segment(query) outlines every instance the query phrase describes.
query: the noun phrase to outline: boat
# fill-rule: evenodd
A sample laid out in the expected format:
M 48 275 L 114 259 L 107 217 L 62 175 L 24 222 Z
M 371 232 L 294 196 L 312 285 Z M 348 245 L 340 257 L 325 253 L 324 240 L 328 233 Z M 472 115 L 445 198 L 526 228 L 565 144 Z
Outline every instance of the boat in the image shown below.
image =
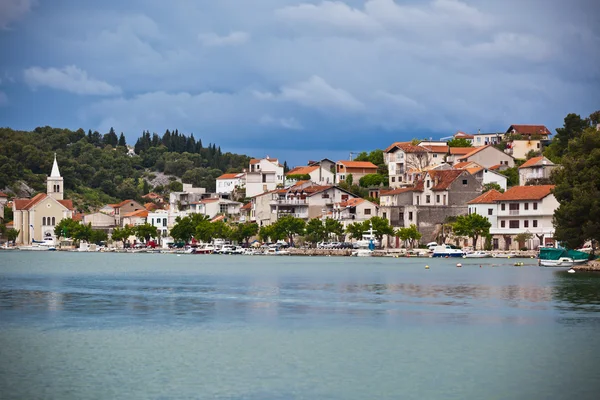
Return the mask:
M 575 265 L 586 263 L 589 258 L 589 254 L 574 250 L 568 250 L 561 248 L 540 248 L 539 255 L 539 262 L 541 266 L 552 267 L 571 267 Z
M 497 258 L 514 258 L 518 257 L 517 254 L 510 252 L 512 253 L 496 253 L 492 254 L 492 257 Z
M 290 255 L 290 252 L 286 250 L 279 250 L 278 246 L 273 248 L 269 248 L 262 254 L 267 255 L 273 255 L 277 256 Z
M 436 258 L 437 257 L 444 257 L 442 258 L 449 257 L 463 257 L 464 253 L 461 249 L 455 247 L 450 245 L 439 245 L 441 246 L 437 246 L 433 249 L 433 253 L 432 257 Z
M 361 257 L 368 257 L 373 255 L 374 250 L 379 244 L 375 237 L 372 222 L 368 231 L 362 235 L 362 239 L 356 242 L 357 249 L 351 253 L 352 256 Z
M 464 258 L 485 258 L 490 257 L 490 254 L 484 251 L 471 251 L 466 253 L 465 252 Z
M 193 254 L 211 254 L 215 252 L 215 246 L 211 244 L 204 244 L 200 246 L 198 246 L 193 250 Z

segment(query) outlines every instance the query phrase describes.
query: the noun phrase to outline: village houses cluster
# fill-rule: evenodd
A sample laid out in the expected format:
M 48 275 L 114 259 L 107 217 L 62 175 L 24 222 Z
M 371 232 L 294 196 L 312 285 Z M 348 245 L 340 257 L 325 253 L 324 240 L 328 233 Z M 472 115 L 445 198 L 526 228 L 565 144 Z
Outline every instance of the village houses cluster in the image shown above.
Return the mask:
M 394 142 L 383 151 L 389 179 L 386 185 L 369 188 L 369 200 L 361 198 L 339 185 L 351 176 L 355 184 L 363 176 L 377 173 L 379 167 L 367 161 L 342 160 L 335 162 L 328 159 L 313 161 L 285 172 L 284 167 L 277 158 L 268 157 L 250 160 L 248 168 L 238 173 L 226 173 L 217 178 L 215 194 L 185 183 L 181 192 L 171 192 L 168 199 L 154 193 L 144 196 L 145 204 L 131 200 L 106 205 L 93 213 L 81 214 L 76 212 L 71 201 L 63 198 L 64 185 L 56 159 L 47 182 L 47 192 L 28 199 L 13 199 L 14 228 L 19 230 L 18 244 L 26 244 L 54 236 L 54 227 L 63 218 L 73 218 L 110 234 L 115 227 L 132 226 L 149 223 L 157 227 L 163 243 L 173 242 L 168 234 L 178 218 L 194 213 L 204 214 L 214 221 L 221 219 L 237 222 L 255 222 L 260 226 L 272 224 L 285 214 L 307 220 L 314 218 L 334 218 L 345 226 L 377 216 L 387 219 L 394 228 L 407 227 L 414 224 L 422 235 L 422 243 L 438 240 L 449 217 L 474 213 L 486 216 L 490 220 L 493 248 L 503 250 L 516 249 L 515 235 L 526 232 L 532 234 L 527 247 L 554 244 L 552 217 L 558 204 L 552 193 L 553 185 L 541 184 L 557 166 L 543 156 L 531 157 L 519 167 L 519 186 L 507 187 L 507 177 L 499 172 L 515 166 L 515 160 L 525 160 L 532 150 L 539 153 L 549 139 L 550 131 L 542 125 L 511 125 L 505 133 L 457 133 L 452 137 L 468 140 L 473 147 L 449 147 L 447 141 Z M 385 247 L 399 247 L 403 244 L 394 236 L 383 241 Z M 482 194 L 483 185 L 495 182 L 504 192 L 490 190 Z M 505 150 L 499 150 L 495 145 L 506 141 Z M 6 196 L 0 195 L 0 201 L 6 202 Z M 474 245 L 465 239 L 464 245 Z

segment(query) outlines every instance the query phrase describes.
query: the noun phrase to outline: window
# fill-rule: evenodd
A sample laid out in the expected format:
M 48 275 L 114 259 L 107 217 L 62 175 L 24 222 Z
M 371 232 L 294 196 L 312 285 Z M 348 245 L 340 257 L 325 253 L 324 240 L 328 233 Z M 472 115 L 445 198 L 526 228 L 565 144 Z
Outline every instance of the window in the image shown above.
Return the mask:
M 395 182 L 395 177 L 392 177 L 391 180 L 391 182 Z
M 524 203 L 524 210 L 528 210 L 529 208 L 529 203 Z
M 494 209 L 490 208 L 488 210 L 488 215 L 491 215 L 489 216 L 493 215 L 493 210 Z
M 437 154 L 433 154 L 433 158 L 437 158 L 438 155 Z
M 430 197 L 431 197 L 430 195 L 426 195 L 426 204 L 429 204 L 430 202 Z
M 262 174 L 262 183 L 266 183 L 266 174 Z
M 509 223 L 509 228 L 514 229 L 518 229 L 520 224 L 519 225 L 519 220 L 510 220 Z
M 371 215 L 371 210 L 370 208 L 366 208 L 364 211 L 364 214 L 367 215 Z
M 501 206 L 501 210 L 504 211 L 505 211 L 505 203 L 502 203 Z
M 537 210 L 538 208 L 538 204 L 539 203 L 535 202 L 533 204 L 533 210 Z
M 343 201 L 347 201 L 349 196 L 347 194 L 343 194 L 341 197 L 342 202 Z
M 513 211 L 515 210 L 519 210 L 519 203 L 510 203 L 509 206 L 509 210 Z
M 60 192 L 60 185 L 57 185 L 57 187 L 56 192 Z
M 505 228 L 505 222 L 503 219 L 501 222 L 501 228 Z
M 409 218 L 408 218 L 411 222 L 413 219 L 413 212 L 409 212 Z
M 219 209 L 220 207 L 220 213 L 225 214 L 226 214 L 228 209 L 228 205 L 226 204 L 220 204 Z
M 162 230 L 162 236 L 165 237 L 167 236 L 167 230 Z
M 443 203 L 445 206 L 447 202 L 446 199 L 446 194 L 444 194 L 443 197 Z
M 536 220 L 532 220 L 532 226 L 535 228 L 539 227 L 538 226 L 538 221 Z
M 496 238 L 494 238 L 493 241 L 493 248 L 494 250 L 498 250 L 499 248 L 499 240 Z
M 385 212 L 384 211 L 382 215 L 383 219 L 387 219 L 387 213 Z
M 323 196 L 321 197 L 326 199 L 330 197 L 328 193 L 324 193 L 321 195 Z
M 463 179 L 462 182 L 463 185 L 468 185 L 468 180 L 467 179 Z
M 427 180 L 426 183 L 427 188 L 430 188 L 430 182 L 431 184 L 430 180 Z
M 42 220 L 42 225 L 46 225 L 46 217 L 43 217 Z
M 404 221 L 404 214 L 405 213 L 401 212 L 399 214 L 399 219 L 400 221 Z
M 436 195 L 436 203 L 440 203 L 440 195 Z
M 524 228 L 528 228 L 529 226 L 529 222 L 528 220 L 524 220 L 524 223 L 523 224 Z
M 154 218 L 151 219 L 151 224 L 154 225 Z
M 55 226 L 55 217 L 52 217 L 52 226 Z
M 166 227 L 167 225 L 167 218 L 164 218 L 163 221 L 163 227 Z
M 537 146 L 538 150 L 540 148 L 540 144 L 538 141 Z

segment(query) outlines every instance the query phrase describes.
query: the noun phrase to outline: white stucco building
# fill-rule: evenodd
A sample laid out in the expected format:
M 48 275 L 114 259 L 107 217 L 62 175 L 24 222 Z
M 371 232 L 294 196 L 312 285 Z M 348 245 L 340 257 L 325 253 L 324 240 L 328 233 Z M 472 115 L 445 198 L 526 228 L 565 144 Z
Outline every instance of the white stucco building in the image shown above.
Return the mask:
M 246 173 L 227 173 L 220 176 L 216 179 L 216 193 L 221 194 L 231 194 L 233 190 L 239 187 L 244 187 L 246 180 Z
M 279 185 L 284 185 L 284 169 L 277 159 L 267 157 L 262 159 L 252 159 L 250 162 L 248 171 L 246 171 L 246 180 L 245 184 L 246 190 L 246 197 L 252 197 L 265 192 L 273 190 Z

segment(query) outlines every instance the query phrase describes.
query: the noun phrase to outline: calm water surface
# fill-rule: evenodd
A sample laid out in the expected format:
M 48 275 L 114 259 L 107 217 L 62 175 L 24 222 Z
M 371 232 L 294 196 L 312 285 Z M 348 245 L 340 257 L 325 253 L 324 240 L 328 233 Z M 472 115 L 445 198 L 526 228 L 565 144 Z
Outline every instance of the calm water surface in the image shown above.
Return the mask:
M 450 399 L 600 399 L 600 276 L 534 266 L 536 260 L 525 260 L 526 267 L 512 267 L 513 260 L 461 260 L 463 268 L 455 268 L 456 260 L 430 259 L 206 256 L 146 254 L 103 254 L 48 252 L 0 252 L 0 399 Z

